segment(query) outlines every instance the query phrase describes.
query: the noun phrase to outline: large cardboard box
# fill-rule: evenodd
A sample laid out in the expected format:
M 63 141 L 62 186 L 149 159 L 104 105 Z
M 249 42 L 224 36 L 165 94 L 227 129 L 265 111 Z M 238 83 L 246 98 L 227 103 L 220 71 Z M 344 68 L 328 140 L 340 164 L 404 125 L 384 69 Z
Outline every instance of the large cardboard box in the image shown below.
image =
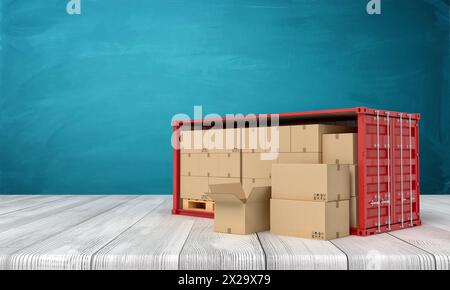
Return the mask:
M 198 199 L 205 199 L 205 195 L 209 193 L 209 184 L 208 177 L 188 176 L 181 176 L 180 195 L 181 198 Z
M 320 164 L 321 162 L 321 153 L 310 153 L 306 152 L 308 153 L 280 153 L 278 154 L 277 163 L 303 163 L 316 164 Z
M 328 240 L 348 236 L 349 234 L 349 201 L 322 202 L 300 201 L 276 199 L 271 199 L 270 206 L 270 231 L 274 234 L 321 240 Z
M 297 125 L 291 127 L 291 152 L 322 152 L 322 134 L 338 133 L 342 133 L 353 132 L 356 130 L 350 127 L 334 125 L 328 125 L 317 124 L 313 125 Z
M 357 157 L 358 153 L 357 146 L 357 134 L 351 133 L 347 133 L 345 134 L 324 134 L 322 137 L 323 159 L 323 163 L 332 164 L 357 164 L 358 162 Z
M 348 165 L 326 164 L 272 164 L 272 197 L 275 199 L 300 200 L 305 201 L 325 201 L 348 200 L 350 197 L 350 178 Z
M 350 225 L 351 227 L 356 228 L 358 227 L 358 197 L 351 197 L 350 202 Z
M 242 178 L 270 178 L 271 174 L 271 168 L 272 164 L 276 163 L 278 160 L 262 160 L 264 153 L 254 152 L 256 153 L 242 153 Z
M 241 183 L 233 183 L 231 184 L 222 184 L 210 185 L 210 189 L 211 193 L 209 195 L 215 203 L 215 208 L 214 229 L 216 232 L 237 234 L 248 234 L 268 230 L 270 226 L 270 187 L 254 187 L 251 192 L 245 192 Z

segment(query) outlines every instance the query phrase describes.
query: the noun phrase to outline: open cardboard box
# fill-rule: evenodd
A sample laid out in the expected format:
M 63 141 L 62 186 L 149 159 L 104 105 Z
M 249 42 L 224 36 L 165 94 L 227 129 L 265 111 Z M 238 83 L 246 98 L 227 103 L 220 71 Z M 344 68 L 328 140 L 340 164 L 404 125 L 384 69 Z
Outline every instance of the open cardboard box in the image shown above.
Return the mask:
M 266 231 L 270 229 L 270 206 L 271 186 L 253 187 L 250 192 L 245 192 L 241 183 L 230 183 L 228 184 L 213 184 L 209 185 L 210 189 L 209 197 L 215 202 L 215 207 L 214 230 L 218 232 L 236 234 L 248 234 L 262 231 Z

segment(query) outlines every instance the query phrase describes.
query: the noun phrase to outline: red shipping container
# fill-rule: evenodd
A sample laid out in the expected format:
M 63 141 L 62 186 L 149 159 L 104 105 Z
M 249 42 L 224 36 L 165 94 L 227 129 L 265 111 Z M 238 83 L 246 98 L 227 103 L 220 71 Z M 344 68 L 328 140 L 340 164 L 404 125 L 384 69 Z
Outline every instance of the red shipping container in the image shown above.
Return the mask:
M 343 124 L 357 127 L 358 139 L 358 228 L 351 228 L 351 234 L 365 236 L 420 225 L 420 186 L 419 163 L 419 126 L 420 114 L 414 113 L 405 113 L 357 107 L 345 109 L 312 111 L 276 114 L 279 118 L 279 125 L 315 124 L 319 123 L 330 124 Z M 195 211 L 189 211 L 180 208 L 180 151 L 177 145 L 173 152 L 173 214 L 179 214 L 203 217 L 214 218 L 214 214 Z M 174 141 L 179 143 L 179 130 L 182 125 L 190 124 L 192 129 L 204 126 L 205 120 L 185 120 L 172 123 Z M 206 123 L 217 122 L 230 122 L 242 120 L 242 118 L 223 118 L 221 119 L 208 119 Z M 245 117 L 246 121 L 253 118 L 258 121 L 261 116 L 267 117 L 271 115 L 257 115 Z

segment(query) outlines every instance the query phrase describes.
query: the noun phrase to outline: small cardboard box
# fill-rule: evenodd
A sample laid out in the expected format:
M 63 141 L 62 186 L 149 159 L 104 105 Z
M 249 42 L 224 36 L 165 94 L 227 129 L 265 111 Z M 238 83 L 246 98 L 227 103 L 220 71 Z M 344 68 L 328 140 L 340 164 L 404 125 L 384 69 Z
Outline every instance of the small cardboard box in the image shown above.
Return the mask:
M 351 133 L 344 134 L 324 134 L 322 137 L 323 154 L 322 158 L 324 163 L 331 164 L 357 164 L 358 162 L 357 157 L 358 153 L 357 146 L 357 134 Z
M 251 192 L 246 193 L 243 188 L 242 184 L 238 183 L 222 184 L 210 185 L 210 189 L 211 193 L 209 195 L 215 203 L 215 208 L 214 229 L 216 232 L 236 234 L 249 234 L 261 231 L 265 231 L 269 229 L 270 225 L 270 187 L 254 187 Z
M 276 199 L 271 199 L 270 204 L 270 224 L 271 232 L 278 235 L 284 235 L 310 239 L 327 240 L 348 236 L 349 234 L 349 201 L 321 202 L 299 201 Z
M 182 154 L 185 153 L 197 153 L 206 152 L 206 149 L 204 148 L 203 141 L 203 135 L 204 131 L 202 130 L 180 130 L 180 135 L 179 139 L 180 145 L 180 151 Z
M 277 163 L 303 163 L 316 164 L 320 164 L 321 162 L 321 153 L 278 153 Z
M 358 197 L 351 197 L 350 202 L 350 225 L 351 227 L 356 228 L 358 227 Z
M 241 128 L 226 128 L 224 129 L 214 129 L 204 130 L 203 139 L 204 147 L 207 152 L 212 153 L 228 153 L 240 151 L 241 145 Z
M 350 197 L 350 178 L 348 165 L 324 164 L 273 164 L 272 169 L 272 197 L 275 199 L 300 200 L 305 201 L 325 201 L 348 200 Z
M 180 174 L 183 176 L 201 176 L 224 177 L 241 177 L 241 152 L 234 152 L 230 153 L 181 153 Z
M 242 153 L 242 178 L 270 178 L 271 174 L 271 168 L 272 164 L 276 163 L 276 160 L 262 160 L 263 153 L 254 152 L 256 153 Z
M 215 164 L 210 158 L 208 153 L 180 153 L 180 172 L 182 176 L 199 176 L 207 177 L 210 171 L 218 170 L 213 168 Z
M 241 146 L 242 152 L 260 152 L 264 151 L 265 145 L 266 147 L 265 140 L 266 134 L 264 130 L 267 128 L 263 127 L 265 128 L 255 127 L 252 127 L 248 128 L 242 128 L 241 131 L 242 132 L 241 139 Z
M 209 176 L 228 177 L 234 177 L 241 178 L 241 152 L 234 152 L 232 153 L 216 153 L 211 155 L 215 155 L 216 160 L 218 166 L 218 170 L 217 175 L 213 174 Z
M 291 126 L 274 126 L 272 127 L 267 127 L 267 131 L 263 133 L 265 133 L 265 146 L 263 151 L 268 152 L 274 152 L 287 153 L 291 152 Z
M 208 177 L 188 176 L 181 176 L 180 195 L 181 198 L 198 199 L 205 199 L 205 194 L 209 193 L 209 189 L 208 185 L 209 185 Z
M 322 134 L 338 133 L 342 133 L 353 132 L 356 130 L 350 127 L 334 125 L 328 125 L 317 124 L 313 125 L 299 125 L 291 127 L 291 152 L 322 152 Z

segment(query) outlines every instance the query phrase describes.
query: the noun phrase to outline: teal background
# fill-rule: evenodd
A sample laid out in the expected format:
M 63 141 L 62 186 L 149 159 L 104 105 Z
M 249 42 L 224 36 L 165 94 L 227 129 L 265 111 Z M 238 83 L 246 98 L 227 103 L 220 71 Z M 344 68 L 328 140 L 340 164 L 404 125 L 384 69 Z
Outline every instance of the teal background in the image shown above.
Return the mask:
M 69 16 L 64 9 L 68 0 L 0 0 L 0 194 L 127 193 L 154 194 L 171 193 L 172 154 L 170 145 L 171 117 L 178 113 L 193 114 L 193 105 L 203 105 L 203 113 L 262 113 L 362 106 L 421 113 L 421 172 L 423 193 L 450 193 L 449 115 L 450 111 L 449 62 L 449 0 L 382 0 L 382 15 L 369 16 L 365 9 L 368 0 L 315 1 L 255 0 L 131 0 L 82 0 L 82 15 Z

